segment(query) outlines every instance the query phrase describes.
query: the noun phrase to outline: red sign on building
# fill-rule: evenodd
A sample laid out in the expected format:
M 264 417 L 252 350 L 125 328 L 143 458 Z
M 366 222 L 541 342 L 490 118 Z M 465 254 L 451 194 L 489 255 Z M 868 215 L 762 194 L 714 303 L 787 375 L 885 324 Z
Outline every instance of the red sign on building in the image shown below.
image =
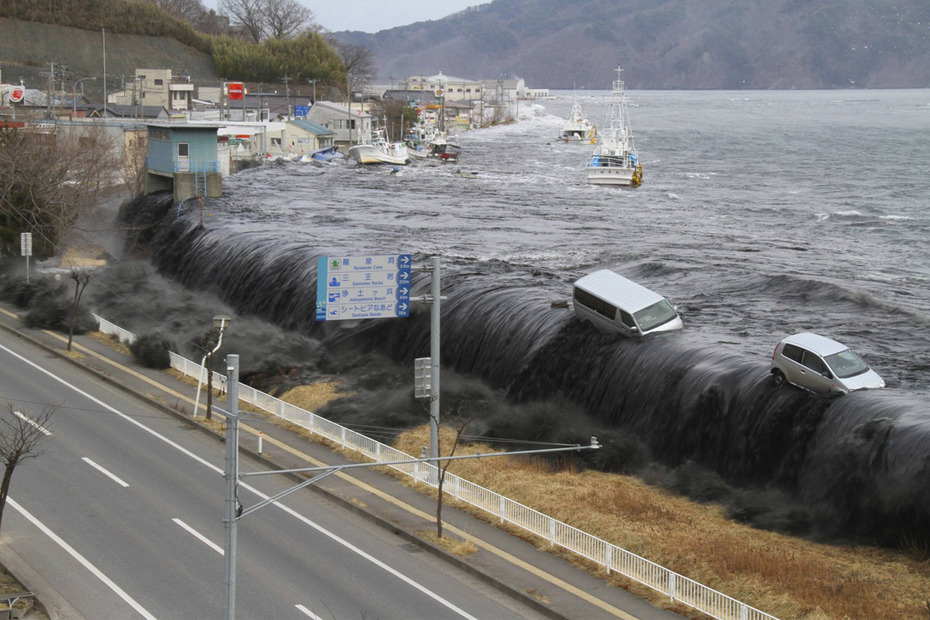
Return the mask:
M 231 100 L 240 100 L 244 98 L 245 89 L 242 83 L 228 83 L 228 98 Z
M 9 97 L 11 102 L 19 102 L 23 100 L 24 96 L 24 89 L 21 87 L 13 87 L 10 92 L 10 96 Z

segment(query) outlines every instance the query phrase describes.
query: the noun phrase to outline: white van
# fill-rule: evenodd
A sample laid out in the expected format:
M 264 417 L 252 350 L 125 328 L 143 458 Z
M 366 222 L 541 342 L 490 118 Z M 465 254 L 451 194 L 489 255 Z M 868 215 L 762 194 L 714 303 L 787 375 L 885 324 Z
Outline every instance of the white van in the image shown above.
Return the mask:
M 651 333 L 682 329 L 682 322 L 676 310 L 660 295 L 607 269 L 588 274 L 575 282 L 573 289 L 573 301 L 574 313 L 577 318 L 588 321 L 601 330 L 630 337 L 640 337 Z

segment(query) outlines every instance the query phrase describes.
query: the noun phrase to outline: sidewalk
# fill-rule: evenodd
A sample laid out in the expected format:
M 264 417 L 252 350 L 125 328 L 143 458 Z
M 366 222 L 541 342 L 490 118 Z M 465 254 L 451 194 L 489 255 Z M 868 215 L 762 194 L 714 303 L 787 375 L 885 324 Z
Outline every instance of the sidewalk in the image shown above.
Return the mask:
M 457 557 L 426 541 L 420 533 L 435 533 L 436 499 L 419 493 L 399 480 L 367 468 L 358 468 L 329 477 L 308 489 L 365 517 L 372 523 L 484 580 L 500 591 L 520 600 L 550 618 L 634 618 L 653 619 L 682 617 L 653 606 L 624 590 L 573 567 L 566 561 L 446 503 L 443 507 L 444 533 L 473 541 L 479 550 L 465 557 Z M 165 372 L 141 367 L 133 358 L 88 335 L 74 336 L 73 349 L 84 357 L 65 355 L 67 336 L 24 327 L 12 314 L 17 310 L 0 304 L 0 328 L 30 341 L 93 373 L 103 380 L 215 436 L 222 442 L 222 435 L 204 424 L 203 412 L 196 418 L 191 417 L 196 389 Z M 240 429 L 240 451 L 265 461 L 269 469 L 285 469 L 354 463 L 323 445 L 306 440 L 257 415 L 243 416 Z M 27 587 L 35 587 L 40 599 L 47 595 L 47 584 L 33 585 L 27 575 L 17 575 Z M 261 437 L 262 453 L 257 454 Z

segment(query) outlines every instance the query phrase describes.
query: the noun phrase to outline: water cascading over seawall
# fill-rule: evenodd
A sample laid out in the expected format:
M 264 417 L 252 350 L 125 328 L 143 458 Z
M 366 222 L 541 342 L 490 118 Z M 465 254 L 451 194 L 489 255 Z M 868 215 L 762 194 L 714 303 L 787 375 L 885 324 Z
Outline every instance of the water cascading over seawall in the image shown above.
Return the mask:
M 930 419 L 915 396 L 890 390 L 856 393 L 835 399 L 772 383 L 765 363 L 731 354 L 689 337 L 686 331 L 633 340 L 607 336 L 573 319 L 570 308 L 552 307 L 550 295 L 535 282 L 536 274 L 512 268 L 489 274 L 450 269 L 443 277 L 442 366 L 480 378 L 516 403 L 560 398 L 577 404 L 601 425 L 633 434 L 649 449 L 652 458 L 670 469 L 692 462 L 711 470 L 733 486 L 781 489 L 803 505 L 820 533 L 892 544 L 926 538 L 930 526 Z M 234 229 L 213 230 L 186 216 L 177 220 L 169 205 L 158 206 L 159 197 L 148 197 L 127 210 L 123 218 L 153 221 L 152 213 L 164 212 L 156 231 L 142 240 L 150 245 L 151 259 L 162 273 L 195 289 L 212 289 L 240 313 L 251 314 L 335 346 L 348 341 L 381 350 L 412 369 L 413 358 L 429 355 L 429 311 L 423 307 L 406 320 L 365 321 L 348 331 L 315 322 L 316 259 L 326 251 L 302 241 L 288 241 Z M 428 293 L 428 277 L 421 274 L 414 279 L 414 295 Z

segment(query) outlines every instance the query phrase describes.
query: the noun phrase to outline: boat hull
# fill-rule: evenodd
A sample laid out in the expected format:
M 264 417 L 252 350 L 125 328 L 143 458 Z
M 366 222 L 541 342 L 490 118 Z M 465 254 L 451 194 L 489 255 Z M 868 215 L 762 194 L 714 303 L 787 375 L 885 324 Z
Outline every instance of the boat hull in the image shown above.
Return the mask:
M 586 169 L 586 176 L 588 184 L 603 185 L 626 186 L 632 186 L 635 169 L 626 167 L 619 167 L 597 166 L 589 165 Z
M 364 144 L 362 145 L 354 145 L 349 150 L 349 155 L 360 164 L 382 164 L 403 165 L 407 164 L 409 160 L 409 156 L 405 148 L 403 153 L 389 153 L 381 150 L 373 145 Z

